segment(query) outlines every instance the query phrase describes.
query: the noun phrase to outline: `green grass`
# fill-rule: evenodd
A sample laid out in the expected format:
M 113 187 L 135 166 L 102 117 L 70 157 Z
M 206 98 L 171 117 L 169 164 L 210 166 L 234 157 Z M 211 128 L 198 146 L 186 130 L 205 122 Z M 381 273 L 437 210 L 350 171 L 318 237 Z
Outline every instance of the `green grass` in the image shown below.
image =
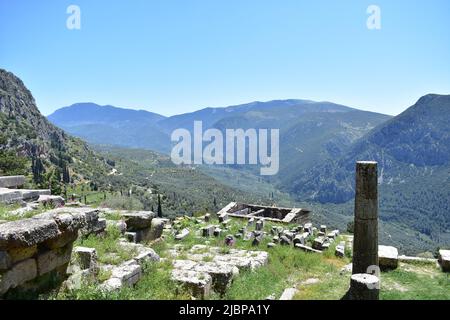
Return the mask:
M 381 298 L 385 300 L 450 300 L 450 278 L 449 274 L 442 273 L 440 270 L 433 266 L 420 266 L 412 264 L 402 264 L 399 269 L 384 273 L 381 276 Z
M 24 219 L 31 218 L 36 215 L 52 209 L 54 208 L 49 206 L 45 207 L 41 204 L 36 210 L 28 211 L 21 215 L 14 215 L 10 212 L 20 208 L 21 208 L 21 206 L 17 204 L 6 205 L 4 204 L 0 204 L 0 220 L 11 221 L 15 221 Z
M 338 258 L 334 256 L 334 247 L 341 240 L 340 236 L 323 254 L 307 253 L 290 246 L 277 246 L 268 250 L 266 246 L 272 236 L 267 236 L 258 247 L 252 246 L 251 242 L 236 238 L 235 249 L 262 250 L 269 252 L 268 264 L 253 271 L 241 271 L 223 297 L 214 293 L 207 299 L 248 300 L 263 300 L 272 295 L 278 300 L 285 288 L 296 287 L 298 291 L 294 298 L 300 300 L 341 300 L 349 288 L 350 273 L 340 274 L 341 268 L 352 260 L 348 257 Z M 168 236 L 165 241 L 156 243 L 153 248 L 160 256 L 166 258 L 164 262 L 145 264 L 143 276 L 133 288 L 124 288 L 118 292 L 107 293 L 99 291 L 95 283 L 88 284 L 81 289 L 70 293 L 59 294 L 56 299 L 154 300 L 190 299 L 190 295 L 183 286 L 171 280 L 172 260 L 167 254 L 167 250 L 176 244 L 183 244 L 178 259 L 186 258 L 187 252 L 193 245 L 206 243 L 210 246 L 220 247 L 225 255 L 230 248 L 224 245 L 224 239 L 227 234 L 235 234 L 247 221 L 232 219 L 230 223 L 230 230 L 219 237 L 203 238 L 195 234 L 205 223 L 198 224 L 194 219 L 184 218 L 179 228 L 188 228 L 192 231 L 183 241 L 175 241 L 173 236 Z M 417 263 L 401 263 L 397 270 L 382 273 L 380 298 L 386 300 L 409 299 L 450 299 L 450 278 L 433 265 Z M 76 244 L 96 248 L 101 262 L 105 263 L 104 254 L 119 251 L 116 244 L 119 234 L 111 229 L 105 238 L 91 236 Z M 266 223 L 264 231 L 269 231 L 274 223 Z M 109 274 L 103 274 L 98 281 L 107 279 Z M 218 224 L 217 220 L 213 219 L 209 224 Z M 306 280 L 317 279 L 311 283 Z M 124 260 L 130 257 L 123 256 Z
M 117 265 L 122 262 L 130 259 L 138 253 L 133 250 L 126 250 L 118 245 L 118 240 L 121 236 L 120 232 L 113 226 L 108 226 L 105 235 L 101 236 L 94 235 L 90 235 L 86 238 L 78 238 L 74 245 L 75 246 L 80 246 L 84 247 L 95 248 L 97 252 L 98 261 L 104 264 L 110 264 Z

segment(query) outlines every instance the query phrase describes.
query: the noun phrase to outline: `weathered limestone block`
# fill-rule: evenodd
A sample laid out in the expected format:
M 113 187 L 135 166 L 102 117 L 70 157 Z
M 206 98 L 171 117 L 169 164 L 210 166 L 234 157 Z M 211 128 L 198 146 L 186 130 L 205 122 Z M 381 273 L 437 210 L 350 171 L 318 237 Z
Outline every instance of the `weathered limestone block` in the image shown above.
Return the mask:
M 206 215 L 205 213 L 204 220 L 205 222 L 209 222 L 211 218 L 211 214 L 207 213 Z
M 83 285 L 92 275 L 89 270 L 77 270 L 79 271 L 75 272 L 68 277 L 66 281 L 62 284 L 62 288 L 69 291 L 81 289 Z
M 343 258 L 345 255 L 345 241 L 344 244 L 340 243 L 340 244 L 336 246 L 335 251 L 335 256 Z
M 142 275 L 142 269 L 137 263 L 135 264 L 122 265 L 114 268 L 111 273 L 111 278 L 116 278 L 120 280 L 123 287 L 124 286 L 131 286 L 138 282 Z
M 36 219 L 25 219 L 6 223 L 0 225 L 0 250 L 21 247 L 27 247 L 35 245 L 57 236 L 59 232 L 57 224 L 54 220 Z
M 174 269 L 172 272 L 172 279 L 183 284 L 191 291 L 193 296 L 203 298 L 201 299 L 208 297 L 210 293 L 212 285 L 212 280 L 211 276 L 207 273 L 189 270 Z
M 298 243 L 301 243 L 299 244 L 305 245 L 306 241 L 305 237 L 301 234 L 297 234 L 294 238 L 293 241 L 294 245 Z
M 47 251 L 38 255 L 36 260 L 37 264 L 38 275 L 42 275 L 47 273 L 61 266 L 63 266 L 69 263 L 71 258 L 72 248 L 72 243 L 65 247 Z
M 61 232 L 57 237 L 48 240 L 43 243 L 44 246 L 50 249 L 55 249 L 63 247 L 70 243 L 74 242 L 78 237 L 78 230 L 67 230 L 63 232 Z
M 219 237 L 222 233 L 222 229 L 217 227 L 214 229 L 214 233 L 213 233 L 215 237 Z
M 379 266 L 381 270 L 385 270 L 396 269 L 398 266 L 398 252 L 397 248 L 390 246 L 379 245 L 378 248 Z
M 443 249 L 439 250 L 439 256 L 438 260 L 444 272 L 450 272 L 450 250 L 441 250 Z
M 227 213 L 223 213 L 223 214 L 218 215 L 219 222 L 222 223 L 229 220 L 229 217 Z
M 296 288 L 288 288 L 284 290 L 279 300 L 291 300 L 293 299 L 295 295 L 298 291 Z
M 16 188 L 24 185 L 26 180 L 25 177 L 26 176 L 1 176 L 0 179 L 0 188 Z
M 125 232 L 124 235 L 126 239 L 130 242 L 134 243 L 138 243 L 139 242 L 138 240 L 138 236 L 136 232 Z
M 299 243 L 298 242 L 295 246 L 295 248 L 297 248 L 303 251 L 307 252 L 318 253 L 322 253 L 322 251 L 318 250 L 315 249 L 305 245 L 303 245 Z
M 327 238 L 318 236 L 320 237 L 318 237 L 314 239 L 312 247 L 317 250 L 323 250 L 327 248 L 326 244 L 328 244 L 328 248 L 329 247 L 328 240 Z
M 159 256 L 154 250 L 150 248 L 147 248 L 143 251 L 142 251 L 135 257 L 134 258 L 139 265 L 142 265 L 147 262 L 156 262 L 160 261 L 160 257 Z
M 34 201 L 38 200 L 41 195 L 50 195 L 51 193 L 51 191 L 47 189 L 41 190 L 30 190 L 20 189 L 18 190 L 17 190 L 21 195 L 23 201 Z
M 351 281 L 350 288 L 348 294 L 348 298 L 351 300 L 379 300 L 379 278 L 373 275 L 367 274 L 353 274 L 351 277 Z
M 256 223 L 255 226 L 255 230 L 260 231 L 262 231 L 264 228 L 264 221 L 263 219 L 259 219 Z
M 96 222 L 92 224 L 91 228 L 92 232 L 93 233 L 97 234 L 105 231 L 107 226 L 106 219 L 102 218 L 101 218 L 96 221 Z
M 120 214 L 125 221 L 127 225 L 128 231 L 135 231 L 150 228 L 152 219 L 156 217 L 156 214 L 150 211 L 143 211 L 123 212 L 124 211 L 120 212 Z
M 285 245 L 291 245 L 291 239 L 286 236 L 287 235 L 282 235 L 280 238 L 280 244 Z
M 18 248 L 13 248 L 9 250 L 8 249 L 8 254 L 11 260 L 12 264 L 32 257 L 36 254 L 38 250 L 37 245 L 34 245 L 34 246 Z
M 188 228 L 187 230 L 186 228 L 182 230 L 175 236 L 175 240 L 182 240 L 189 235 L 190 232 Z
M 0 275 L 0 296 L 7 292 L 10 289 L 15 288 L 33 279 L 37 276 L 37 271 L 36 260 L 32 259 L 28 259 L 14 265 L 12 268 Z
M 0 203 L 8 203 L 19 202 L 23 200 L 22 194 L 17 190 L 13 190 L 4 188 L 0 188 Z
M 158 218 L 154 218 L 153 220 L 152 218 L 150 233 L 149 240 L 154 240 L 159 238 L 162 236 L 166 222 L 166 220 L 164 219 Z
M 205 237 L 209 237 L 213 236 L 214 231 L 215 227 L 212 225 L 208 225 L 210 226 L 206 226 L 202 228 L 202 236 Z
M 78 264 L 82 270 L 86 270 L 86 269 L 90 270 L 90 272 L 94 273 L 96 272 L 98 268 L 97 261 L 97 255 L 96 250 L 95 248 L 79 247 L 75 247 L 73 251 L 75 255 L 75 259 Z
M 322 231 L 325 235 L 327 232 L 327 226 L 325 225 L 321 225 L 319 229 L 321 233 Z
M 64 198 L 60 196 L 50 195 L 40 195 L 37 201 L 39 203 L 41 203 L 45 205 L 49 204 L 53 205 L 57 207 L 64 206 L 65 202 L 65 200 Z
M 212 288 L 216 293 L 224 294 L 230 285 L 235 275 L 239 273 L 238 268 L 228 264 L 223 263 L 207 262 L 201 262 L 196 264 L 193 268 L 193 270 L 202 273 L 206 273 L 211 276 L 212 280 Z
M 253 239 L 252 244 L 253 246 L 257 246 L 262 242 L 264 234 L 260 231 L 254 231 L 253 234 Z
M 306 223 L 304 226 L 304 232 L 308 233 L 310 235 L 314 234 L 313 233 L 313 228 L 312 223 Z
M 251 217 L 253 218 L 248 219 L 247 225 L 248 227 L 252 226 L 255 222 L 255 218 Z

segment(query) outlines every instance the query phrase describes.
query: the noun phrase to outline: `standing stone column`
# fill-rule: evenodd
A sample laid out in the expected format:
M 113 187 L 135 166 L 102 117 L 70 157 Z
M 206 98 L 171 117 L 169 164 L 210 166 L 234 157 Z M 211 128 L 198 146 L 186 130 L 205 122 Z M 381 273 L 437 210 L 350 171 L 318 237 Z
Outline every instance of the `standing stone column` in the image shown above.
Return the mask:
M 356 187 L 354 219 L 353 263 L 352 274 L 363 274 L 368 273 L 367 267 L 372 266 L 378 266 L 378 195 L 377 162 L 367 161 L 358 161 L 356 164 Z

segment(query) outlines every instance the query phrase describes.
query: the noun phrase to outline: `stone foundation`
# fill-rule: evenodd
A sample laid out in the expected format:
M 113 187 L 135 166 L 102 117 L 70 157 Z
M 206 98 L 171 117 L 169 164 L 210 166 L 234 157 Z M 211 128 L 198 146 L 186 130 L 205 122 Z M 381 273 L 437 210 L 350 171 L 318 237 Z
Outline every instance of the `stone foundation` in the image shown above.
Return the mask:
M 25 292 L 39 292 L 48 288 L 52 284 L 66 277 L 66 270 L 71 258 L 73 243 L 77 238 L 79 230 L 86 225 L 86 216 L 82 213 L 52 213 L 48 212 L 31 218 L 0 224 L 0 297 L 12 291 Z M 48 281 L 52 279 L 57 281 Z

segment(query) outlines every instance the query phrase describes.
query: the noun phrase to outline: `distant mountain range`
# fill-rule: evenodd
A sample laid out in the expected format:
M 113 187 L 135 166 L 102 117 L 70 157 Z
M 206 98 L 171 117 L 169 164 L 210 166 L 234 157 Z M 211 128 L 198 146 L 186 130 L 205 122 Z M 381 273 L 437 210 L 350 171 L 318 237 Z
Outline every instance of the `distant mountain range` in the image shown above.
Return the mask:
M 308 147 L 301 142 L 308 142 L 312 140 L 299 135 L 306 134 L 321 142 L 326 141 L 328 151 L 333 155 L 345 144 L 350 143 L 380 123 L 390 118 L 389 116 L 363 111 L 332 103 L 293 99 L 264 102 L 256 102 L 223 108 L 206 108 L 195 112 L 166 117 L 146 111 L 139 111 L 109 106 L 100 106 L 93 103 L 79 103 L 59 109 L 47 117 L 51 122 L 67 131 L 92 143 L 114 145 L 124 147 L 143 148 L 165 153 L 169 153 L 172 145 L 170 139 L 171 132 L 178 128 L 186 128 L 192 132 L 194 120 L 202 120 L 204 130 L 213 127 L 218 129 L 235 128 L 278 128 L 281 132 L 281 139 L 286 141 L 280 145 L 290 147 L 292 143 L 299 146 L 299 152 L 309 153 Z M 300 138 L 298 142 L 290 141 Z M 314 141 L 315 149 L 318 141 Z
M 351 205 L 354 194 L 354 163 L 358 160 L 375 160 L 379 162 L 380 202 L 380 218 L 400 232 L 396 234 L 385 234 L 384 239 L 391 238 L 406 245 L 410 242 L 425 249 L 450 241 L 450 132 L 450 95 L 425 95 L 414 105 L 396 117 L 365 111 L 329 102 L 317 102 L 306 100 L 280 100 L 265 102 L 256 102 L 223 108 L 206 108 L 195 112 L 169 117 L 164 117 L 153 113 L 92 104 L 78 104 L 58 110 L 48 117 L 50 121 L 71 133 L 94 143 L 143 148 L 167 153 L 171 150 L 170 135 L 174 129 L 185 128 L 192 131 L 194 120 L 202 120 L 204 129 L 215 127 L 222 130 L 229 128 L 280 128 L 280 170 L 277 176 L 264 178 L 255 175 L 255 181 L 264 179 L 280 190 L 289 193 L 299 201 L 310 201 L 325 205 L 341 206 L 342 214 L 351 216 Z M 236 174 L 225 174 L 221 168 L 213 167 L 204 171 L 226 184 L 236 187 Z M 233 166 L 227 169 L 252 175 L 257 169 L 250 166 Z

